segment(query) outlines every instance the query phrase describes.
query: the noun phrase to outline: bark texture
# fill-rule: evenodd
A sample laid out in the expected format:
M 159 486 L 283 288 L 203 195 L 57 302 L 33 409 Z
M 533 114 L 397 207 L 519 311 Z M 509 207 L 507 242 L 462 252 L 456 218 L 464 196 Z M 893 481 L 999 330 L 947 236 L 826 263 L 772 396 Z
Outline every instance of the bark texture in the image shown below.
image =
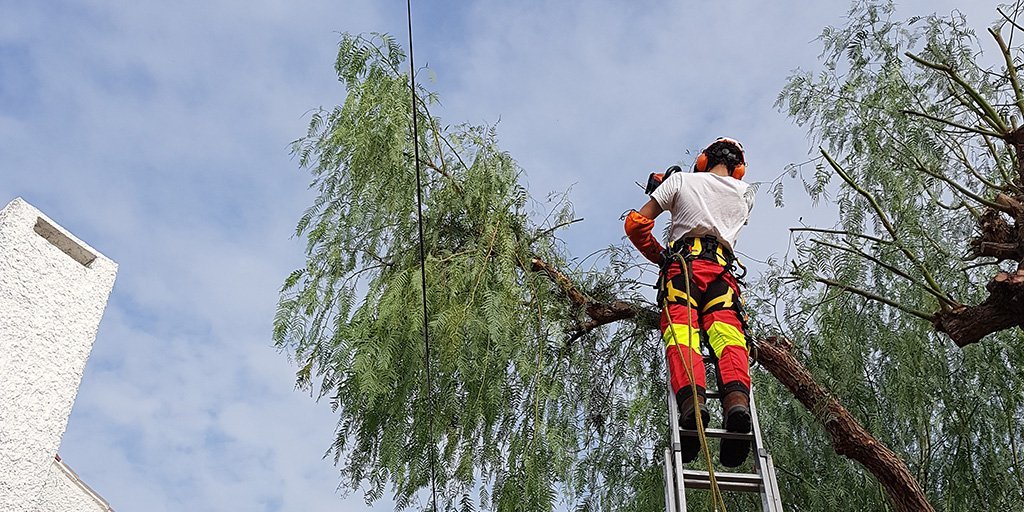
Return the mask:
M 814 378 L 792 353 L 792 344 L 782 338 L 770 338 L 759 342 L 753 354 L 756 360 L 778 380 L 815 416 L 826 431 L 836 452 L 859 463 L 877 479 L 896 508 L 902 512 L 934 511 L 924 492 L 903 461 L 892 451 L 875 438 L 826 390 Z M 657 311 L 621 301 L 603 303 L 595 301 L 579 290 L 565 274 L 538 258 L 533 258 L 532 271 L 545 273 L 558 289 L 575 304 L 584 309 L 590 320 L 579 325 L 570 337 L 571 341 L 599 326 L 625 319 L 638 319 L 656 330 L 659 315 Z
M 996 262 L 1012 261 L 1018 264 L 1016 272 L 998 272 L 986 286 L 989 296 L 982 303 L 937 312 L 934 316 L 934 324 L 937 331 L 946 333 L 958 346 L 962 347 L 979 341 L 988 334 L 1017 327 L 1024 327 L 1024 195 L 1010 195 L 1001 192 L 994 197 L 997 208 L 988 208 L 978 220 L 979 234 L 970 242 L 971 258 L 995 258 Z M 1024 132 L 1014 131 L 1014 137 L 1024 137 Z
M 1024 328 L 1024 270 L 1019 270 L 1015 273 L 1000 272 L 986 285 L 990 295 L 985 301 L 973 306 L 966 306 L 949 311 L 936 313 L 935 326 L 937 330 L 947 333 L 956 344 L 962 347 L 979 341 L 986 335 L 1003 330 L 1018 327 Z
M 793 394 L 818 420 L 828 434 L 835 452 L 859 463 L 875 476 L 896 508 L 902 512 L 933 511 L 922 488 L 901 459 L 896 454 L 873 437 L 829 392 L 819 385 L 810 373 L 792 354 L 792 344 L 782 338 L 769 338 L 758 343 L 755 359 Z

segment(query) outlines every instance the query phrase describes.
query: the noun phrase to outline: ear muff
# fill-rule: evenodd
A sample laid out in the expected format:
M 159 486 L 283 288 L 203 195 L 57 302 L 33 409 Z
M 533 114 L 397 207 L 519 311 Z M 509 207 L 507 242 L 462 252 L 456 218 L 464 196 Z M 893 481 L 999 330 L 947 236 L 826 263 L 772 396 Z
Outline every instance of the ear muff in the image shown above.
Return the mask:
M 697 157 L 694 166 L 694 172 L 703 172 L 707 170 L 708 157 L 703 150 Z
M 738 164 L 734 169 L 730 176 L 736 179 L 742 180 L 745 173 L 745 164 Z
M 715 140 L 715 144 L 720 141 L 726 141 L 734 145 L 739 149 L 741 158 L 744 162 L 736 165 L 730 175 L 734 178 L 742 180 L 745 174 L 745 160 L 744 151 L 741 143 L 733 139 L 725 137 L 720 137 Z M 694 172 L 703 172 L 708 171 L 708 160 L 707 151 L 714 143 L 702 150 L 698 156 L 694 164 Z

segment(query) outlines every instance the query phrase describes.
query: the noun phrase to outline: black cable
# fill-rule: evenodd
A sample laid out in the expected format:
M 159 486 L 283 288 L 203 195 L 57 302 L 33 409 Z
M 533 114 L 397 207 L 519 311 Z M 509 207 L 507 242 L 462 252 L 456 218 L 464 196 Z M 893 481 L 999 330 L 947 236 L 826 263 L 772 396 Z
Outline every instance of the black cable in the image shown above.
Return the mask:
M 426 394 L 432 412 L 428 416 L 428 434 L 430 445 L 429 461 L 432 503 L 432 511 L 437 512 L 436 475 L 435 465 L 436 447 L 433 437 L 434 433 L 433 416 L 434 403 L 432 389 L 430 347 L 428 329 L 427 291 L 425 260 L 425 252 L 422 210 L 422 196 L 421 173 L 419 151 L 415 75 L 413 44 L 413 34 L 411 16 L 411 0 L 407 0 L 407 13 L 409 44 L 409 54 L 412 104 L 412 124 L 417 191 L 417 220 L 419 240 L 419 252 L 421 267 L 421 282 L 423 313 L 423 335 L 425 348 Z

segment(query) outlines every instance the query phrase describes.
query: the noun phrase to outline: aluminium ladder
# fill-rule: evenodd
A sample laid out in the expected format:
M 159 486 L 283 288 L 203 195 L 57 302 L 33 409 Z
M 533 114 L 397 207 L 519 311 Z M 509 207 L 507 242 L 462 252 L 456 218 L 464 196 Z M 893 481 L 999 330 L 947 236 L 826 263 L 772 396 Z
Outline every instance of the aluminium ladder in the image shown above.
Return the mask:
M 750 405 L 752 432 L 747 434 L 732 433 L 721 429 L 705 428 L 706 438 L 730 438 L 749 439 L 752 443 L 752 450 L 754 458 L 753 473 L 735 473 L 714 471 L 718 487 L 723 491 L 730 491 L 760 493 L 763 512 L 783 512 L 775 470 L 771 455 L 764 444 L 751 388 Z M 710 489 L 710 479 L 708 471 L 685 469 L 681 460 L 680 443 L 681 435 L 698 436 L 697 430 L 680 430 L 678 407 L 669 383 L 667 391 L 670 425 L 670 446 L 665 448 L 664 457 L 666 512 L 687 512 L 685 489 Z M 707 391 L 707 399 L 720 397 L 718 393 Z

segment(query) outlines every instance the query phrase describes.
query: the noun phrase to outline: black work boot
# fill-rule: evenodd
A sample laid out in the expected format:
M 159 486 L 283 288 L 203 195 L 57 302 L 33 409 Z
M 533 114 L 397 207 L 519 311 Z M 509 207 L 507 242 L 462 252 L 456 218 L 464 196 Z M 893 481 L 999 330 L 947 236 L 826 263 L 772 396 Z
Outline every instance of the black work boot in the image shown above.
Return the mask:
M 693 396 L 691 395 L 679 401 L 680 418 L 679 422 L 681 430 L 697 431 L 697 418 L 696 409 L 699 408 L 702 422 L 705 427 L 708 425 L 710 416 L 705 404 L 705 397 L 698 394 L 696 401 L 699 407 L 695 408 L 694 403 Z M 690 435 L 681 432 L 681 456 L 682 462 L 687 463 L 696 459 L 700 448 L 700 441 L 696 434 Z
M 737 433 L 751 433 L 752 425 L 748 395 L 742 391 L 731 391 L 726 394 L 722 400 L 725 431 Z M 731 468 L 739 466 L 746 460 L 750 450 L 750 441 L 745 439 L 722 439 L 720 446 L 720 460 L 723 465 Z

